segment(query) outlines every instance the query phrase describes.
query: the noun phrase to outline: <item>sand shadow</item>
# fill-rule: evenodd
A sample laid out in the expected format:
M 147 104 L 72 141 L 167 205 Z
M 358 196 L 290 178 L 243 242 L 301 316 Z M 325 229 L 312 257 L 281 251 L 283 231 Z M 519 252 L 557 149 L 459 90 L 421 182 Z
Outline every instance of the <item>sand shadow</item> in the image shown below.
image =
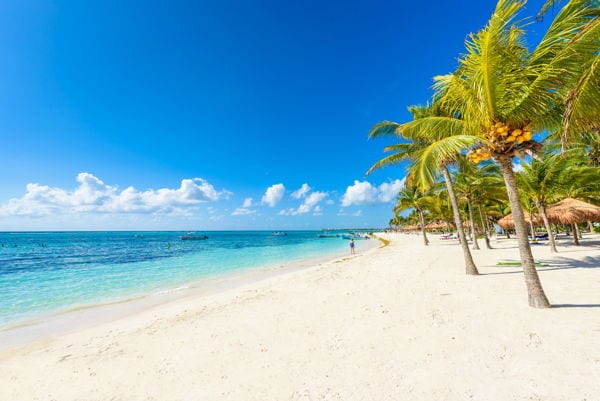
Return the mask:
M 600 308 L 600 304 L 553 304 L 552 303 L 551 308 Z
M 589 269 L 600 268 L 600 256 L 587 256 L 580 259 L 576 259 L 558 256 L 549 260 L 535 260 L 547 265 L 549 266 L 540 266 L 536 267 L 538 272 L 543 272 L 556 270 L 577 269 Z M 522 273 L 522 269 L 514 270 L 499 272 L 480 273 L 481 276 L 488 275 L 517 274 Z M 488 266 L 483 267 L 492 267 L 497 268 L 502 266 Z

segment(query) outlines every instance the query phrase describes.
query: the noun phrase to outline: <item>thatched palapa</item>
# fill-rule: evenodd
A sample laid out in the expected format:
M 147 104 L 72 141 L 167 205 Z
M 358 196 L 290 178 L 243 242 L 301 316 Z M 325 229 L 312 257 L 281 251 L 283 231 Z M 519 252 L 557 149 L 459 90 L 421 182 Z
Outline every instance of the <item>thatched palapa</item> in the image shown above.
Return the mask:
M 572 224 L 581 223 L 589 221 L 600 221 L 600 207 L 590 204 L 586 202 L 571 198 L 566 198 L 553 205 L 547 207 L 546 212 L 549 220 L 554 223 L 567 224 Z
M 497 223 L 499 225 L 503 228 L 505 229 L 512 228 L 515 226 L 513 217 L 512 213 L 511 213 L 506 216 L 500 219 Z M 539 216 L 534 214 L 533 217 L 533 224 L 535 225 L 539 225 L 543 224 L 542 220 Z M 523 212 L 525 217 L 525 220 L 527 224 L 531 224 L 531 217 L 528 212 Z

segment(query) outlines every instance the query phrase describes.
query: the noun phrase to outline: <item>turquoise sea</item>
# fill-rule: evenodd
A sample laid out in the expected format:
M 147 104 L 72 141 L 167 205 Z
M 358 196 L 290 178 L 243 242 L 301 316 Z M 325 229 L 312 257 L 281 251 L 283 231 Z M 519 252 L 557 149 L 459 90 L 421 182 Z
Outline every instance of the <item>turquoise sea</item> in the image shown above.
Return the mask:
M 269 266 L 304 259 L 339 254 L 348 250 L 348 242 L 340 238 L 319 238 L 317 231 L 291 231 L 279 236 L 263 231 L 220 231 L 196 233 L 209 236 L 207 240 L 180 240 L 186 232 L 0 232 L 0 325 L 7 324 L 81 306 L 119 300 L 174 287 L 200 279 L 247 269 Z

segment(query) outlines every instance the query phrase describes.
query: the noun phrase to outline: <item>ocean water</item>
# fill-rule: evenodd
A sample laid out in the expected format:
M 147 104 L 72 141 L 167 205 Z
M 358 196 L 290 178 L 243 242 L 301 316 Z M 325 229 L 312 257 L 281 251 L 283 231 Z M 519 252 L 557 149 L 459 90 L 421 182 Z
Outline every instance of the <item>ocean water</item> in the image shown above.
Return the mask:
M 337 254 L 347 251 L 348 242 L 339 238 L 318 238 L 318 231 L 290 231 L 284 236 L 274 236 L 271 232 L 255 231 L 200 232 L 208 236 L 207 240 L 184 241 L 179 239 L 186 232 L 38 232 L 0 233 L 0 326 L 75 307 L 125 299 L 134 296 L 176 287 L 192 281 L 240 270 L 274 265 L 297 260 Z

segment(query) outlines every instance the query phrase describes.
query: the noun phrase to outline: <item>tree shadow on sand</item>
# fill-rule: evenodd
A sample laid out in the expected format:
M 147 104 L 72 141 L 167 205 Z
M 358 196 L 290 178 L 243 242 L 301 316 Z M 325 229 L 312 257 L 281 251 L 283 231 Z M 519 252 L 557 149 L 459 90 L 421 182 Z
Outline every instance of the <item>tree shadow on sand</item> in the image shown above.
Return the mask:
M 535 268 L 540 272 L 544 272 L 556 270 L 579 269 L 589 269 L 600 268 L 600 256 L 587 256 L 580 259 L 574 259 L 560 256 L 556 256 L 551 260 L 537 260 L 535 261 L 550 265 L 537 267 Z M 562 304 L 553 304 L 551 308 L 600 308 L 600 304 L 569 304 L 566 303 Z M 499 272 L 479 273 L 483 276 L 488 275 L 515 274 L 521 274 L 524 272 L 520 269 L 518 270 L 514 270 Z
M 536 263 L 539 262 L 543 264 L 547 264 L 549 266 L 536 266 L 536 269 L 541 272 L 556 270 L 577 269 L 579 268 L 586 269 L 600 268 L 600 256 L 587 256 L 580 259 L 576 259 L 558 256 L 550 260 L 536 260 Z M 522 268 L 517 270 L 514 270 L 499 272 L 480 273 L 480 275 L 492 275 L 513 274 L 522 273 Z M 492 266 L 496 268 L 500 266 Z
M 600 308 L 600 304 L 553 304 L 552 303 L 551 308 Z

